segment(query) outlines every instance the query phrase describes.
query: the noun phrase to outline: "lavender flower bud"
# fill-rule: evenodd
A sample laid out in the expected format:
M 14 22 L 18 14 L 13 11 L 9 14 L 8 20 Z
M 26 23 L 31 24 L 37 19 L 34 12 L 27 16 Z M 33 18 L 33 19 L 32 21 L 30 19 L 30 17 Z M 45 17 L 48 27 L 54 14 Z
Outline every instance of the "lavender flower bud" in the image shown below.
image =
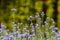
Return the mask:
M 21 34 L 20 35 L 19 33 L 18 38 L 21 38 Z
M 48 23 L 45 21 L 46 22 L 44 22 L 47 27 Z
M 2 22 L 1 24 L 1 28 L 6 28 L 6 27 Z
M 34 17 L 30 16 L 30 20 L 31 19 Z
M 16 25 L 15 22 L 12 22 L 12 24 L 15 28 Z
M 53 29 L 58 30 L 58 28 L 56 27 Z
M 25 37 L 26 35 L 27 34 L 22 34 L 22 37 Z
M 32 30 L 32 32 L 35 32 L 35 30 Z
M 39 13 L 36 13 L 35 17 L 38 18 L 39 18 Z
M 32 37 L 31 33 L 29 36 Z
M 37 23 L 35 27 L 36 27 L 37 29 L 38 25 Z

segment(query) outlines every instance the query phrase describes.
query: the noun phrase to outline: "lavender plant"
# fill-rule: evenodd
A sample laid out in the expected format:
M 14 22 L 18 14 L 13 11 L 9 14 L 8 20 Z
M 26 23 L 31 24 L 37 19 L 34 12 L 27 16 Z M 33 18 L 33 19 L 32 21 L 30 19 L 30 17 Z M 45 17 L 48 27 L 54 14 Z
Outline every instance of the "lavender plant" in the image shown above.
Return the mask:
M 12 32 L 10 32 L 7 28 L 6 30 L 7 27 L 2 23 L 1 22 L 0 35 L 0 40 L 60 40 L 60 35 L 59 30 L 56 26 L 55 28 L 55 22 L 53 18 L 51 18 L 47 17 L 45 21 L 43 21 L 43 18 L 45 14 L 44 13 L 43 11 L 40 15 L 38 12 L 37 12 L 35 16 L 31 16 L 28 18 L 27 18 L 29 23 L 25 23 L 19 22 L 17 24 L 14 22 L 12 22 L 12 26 L 13 26 Z M 11 10 L 16 11 L 16 9 L 12 10 L 14 9 Z

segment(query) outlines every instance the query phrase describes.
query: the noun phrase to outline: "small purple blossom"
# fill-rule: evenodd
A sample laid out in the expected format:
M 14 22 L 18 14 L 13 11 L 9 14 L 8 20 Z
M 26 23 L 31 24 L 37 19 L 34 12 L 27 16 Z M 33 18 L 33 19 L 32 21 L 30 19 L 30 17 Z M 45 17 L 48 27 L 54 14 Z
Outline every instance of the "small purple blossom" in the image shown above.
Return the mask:
M 36 13 L 35 18 L 39 18 L 40 14 L 39 16 L 39 13 Z
M 46 22 L 44 22 L 47 27 L 48 23 L 45 21 Z
M 34 32 L 36 31 L 32 29 L 32 32 Z
M 30 16 L 30 19 L 34 18 L 32 17 L 34 16 Z

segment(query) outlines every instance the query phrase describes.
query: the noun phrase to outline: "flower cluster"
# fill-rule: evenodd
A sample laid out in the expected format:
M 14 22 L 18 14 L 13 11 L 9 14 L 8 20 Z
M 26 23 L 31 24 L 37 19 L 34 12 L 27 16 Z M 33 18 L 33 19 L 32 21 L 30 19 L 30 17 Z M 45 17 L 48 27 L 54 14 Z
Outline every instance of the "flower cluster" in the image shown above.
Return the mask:
M 55 27 L 56 24 L 55 23 L 54 19 L 49 17 L 48 16 L 44 22 L 44 20 L 45 16 L 43 15 L 45 15 L 43 11 L 40 15 L 38 12 L 37 12 L 35 16 L 34 18 L 34 16 L 30 16 L 28 19 L 28 22 L 30 22 L 25 24 L 21 22 L 20 24 L 19 21 L 17 25 L 15 22 L 12 22 L 13 28 L 11 33 L 7 28 L 6 30 L 7 27 L 2 23 L 1 22 L 0 35 L 0 40 L 56 40 L 54 39 L 59 40 L 60 40 L 60 35 L 58 27 Z M 14 9 L 12 9 L 12 11 L 17 11 Z M 24 26 L 23 27 L 23 25 L 24 25 Z

